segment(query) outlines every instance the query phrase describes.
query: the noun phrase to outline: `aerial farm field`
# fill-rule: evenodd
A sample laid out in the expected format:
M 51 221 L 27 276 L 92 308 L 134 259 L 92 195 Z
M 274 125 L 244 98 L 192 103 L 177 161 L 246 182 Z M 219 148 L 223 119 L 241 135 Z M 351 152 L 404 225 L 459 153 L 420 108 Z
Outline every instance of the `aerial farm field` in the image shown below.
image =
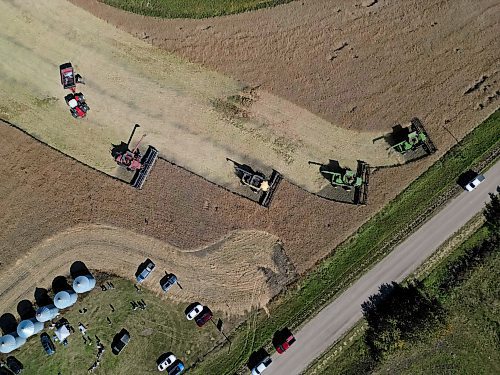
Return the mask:
M 202 298 L 221 313 L 240 317 L 254 308 L 266 308 L 266 303 L 318 263 L 498 107 L 500 95 L 499 1 L 408 1 L 402 2 L 329 0 L 294 1 L 276 7 L 228 16 L 196 20 L 152 18 L 115 9 L 96 0 L 16 0 L 0 2 L 0 119 L 1 157 L 5 167 L 0 182 L 0 299 L 5 312 L 13 312 L 18 300 L 31 296 L 34 287 L 50 284 L 51 274 L 59 274 L 78 258 L 94 269 L 131 279 L 138 263 L 150 256 L 160 268 L 177 273 L 186 291 L 161 297 L 168 302 L 183 303 Z M 367 206 L 356 206 L 327 200 L 313 195 L 329 184 L 309 161 L 326 163 L 331 159 L 353 168 L 360 159 L 372 166 Z M 135 122 L 142 125 L 135 137 L 145 134 L 143 146 L 154 145 L 161 155 L 140 192 L 113 177 L 124 175 L 110 155 L 111 145 L 127 140 Z M 241 187 L 227 158 L 261 168 L 274 168 L 284 176 L 268 209 L 231 192 Z M 382 139 L 397 124 L 406 124 L 414 117 L 419 117 L 438 151 L 427 158 L 403 165 L 404 159 Z M 85 80 L 84 91 L 90 110 L 85 119 L 74 120 L 69 112 L 59 78 L 59 65 L 70 60 Z M 161 276 L 159 272 L 144 284 L 151 290 Z

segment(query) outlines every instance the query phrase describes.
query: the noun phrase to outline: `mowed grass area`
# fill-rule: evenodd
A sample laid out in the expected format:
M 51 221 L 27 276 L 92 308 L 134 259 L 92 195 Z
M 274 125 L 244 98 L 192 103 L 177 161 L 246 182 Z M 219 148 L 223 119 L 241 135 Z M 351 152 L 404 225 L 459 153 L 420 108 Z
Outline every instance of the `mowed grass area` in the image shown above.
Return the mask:
M 498 335 L 500 324 L 500 280 L 497 273 L 500 268 L 500 254 L 498 251 L 489 257 L 485 263 L 474 270 L 466 281 L 446 295 L 441 295 L 440 300 L 447 312 L 446 325 L 433 335 L 413 344 L 406 343 L 403 348 L 385 358 L 380 364 L 376 364 L 371 358 L 362 335 L 351 346 L 345 347 L 341 354 L 333 355 L 333 349 L 323 357 L 332 359 L 318 368 L 318 364 L 311 367 L 307 374 L 334 374 L 355 375 L 368 373 L 379 374 L 428 374 L 432 373 L 445 374 L 500 374 L 500 344 Z M 461 245 L 442 263 L 423 280 L 426 290 L 437 293 L 436 287 L 444 277 L 449 263 L 455 260 L 469 249 L 477 245 L 489 235 L 487 229 L 483 227 Z
M 271 7 L 293 1 L 294 0 L 147 0 L 101 0 L 107 4 L 131 12 L 148 16 L 152 16 L 166 18 L 205 18 L 233 14 L 267 7 Z
M 186 319 L 184 311 L 188 304 L 181 305 L 160 299 L 152 293 L 144 289 L 139 294 L 131 282 L 118 278 L 107 278 L 114 284 L 115 289 L 102 291 L 98 284 L 95 289 L 83 298 L 79 297 L 78 302 L 62 314 L 76 330 L 68 339 L 69 345 L 65 347 L 61 343 L 56 343 L 56 353 L 48 358 L 40 343 L 39 335 L 30 338 L 25 345 L 13 353 L 25 366 L 24 374 L 86 374 L 96 359 L 97 352 L 95 334 L 105 346 L 105 350 L 95 374 L 157 374 L 156 360 L 162 353 L 171 351 L 188 366 L 204 353 L 210 350 L 222 337 L 211 322 L 199 329 L 194 322 Z M 111 353 L 111 343 L 113 338 L 123 327 L 130 332 L 130 342 L 118 357 Z M 78 330 L 79 321 L 88 328 L 87 334 L 94 340 L 91 346 L 84 344 L 82 335 Z M 146 309 L 133 311 L 130 302 L 144 299 L 147 305 Z M 54 332 L 46 325 L 46 332 L 52 337 Z M 89 310 L 83 314 L 78 311 L 84 307 Z M 107 321 L 107 316 L 112 321 L 111 327 Z M 114 306 L 115 312 L 111 311 L 110 303 Z M 214 320 L 219 315 L 214 311 Z M 224 319 L 225 325 L 230 324 Z
M 336 294 L 361 275 L 388 251 L 382 246 L 403 229 L 436 201 L 441 194 L 454 186 L 459 175 L 489 154 L 500 145 L 500 109 L 499 109 L 447 153 L 382 210 L 364 225 L 360 229 L 348 242 L 338 247 L 333 255 L 329 257 L 312 272 L 297 284 L 295 288 L 288 291 L 269 306 L 269 316 L 261 312 L 254 312 L 254 317 L 231 334 L 231 351 L 221 350 L 209 356 L 195 367 L 195 373 L 206 374 L 216 371 L 227 374 L 232 373 L 246 362 L 252 352 L 264 346 L 268 347 L 275 331 L 284 327 L 295 328 L 310 317 Z

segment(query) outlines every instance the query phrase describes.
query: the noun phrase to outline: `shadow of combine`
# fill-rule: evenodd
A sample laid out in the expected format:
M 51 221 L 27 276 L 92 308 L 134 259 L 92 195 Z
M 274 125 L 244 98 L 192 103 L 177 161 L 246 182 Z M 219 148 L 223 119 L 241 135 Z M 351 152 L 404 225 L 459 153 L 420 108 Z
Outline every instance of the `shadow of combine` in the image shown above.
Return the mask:
M 128 150 L 128 144 L 122 141 L 119 145 L 112 144 L 111 153 L 112 157 L 115 159 L 119 156 L 125 154 Z
M 391 147 L 395 145 L 408 139 L 409 133 L 410 135 L 410 128 L 408 127 L 403 127 L 403 126 L 399 124 L 392 127 L 392 132 L 385 135 L 383 137 L 385 140 L 390 146 Z

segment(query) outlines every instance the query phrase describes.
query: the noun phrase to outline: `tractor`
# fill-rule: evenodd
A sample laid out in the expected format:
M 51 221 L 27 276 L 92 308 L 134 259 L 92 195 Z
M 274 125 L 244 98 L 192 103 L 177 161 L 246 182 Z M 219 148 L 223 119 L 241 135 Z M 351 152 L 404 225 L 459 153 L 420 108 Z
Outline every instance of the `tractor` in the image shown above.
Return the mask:
M 84 118 L 90 109 L 88 105 L 86 104 L 84 95 L 81 93 L 71 93 L 65 96 L 65 100 L 66 104 L 70 107 L 70 112 L 74 118 Z

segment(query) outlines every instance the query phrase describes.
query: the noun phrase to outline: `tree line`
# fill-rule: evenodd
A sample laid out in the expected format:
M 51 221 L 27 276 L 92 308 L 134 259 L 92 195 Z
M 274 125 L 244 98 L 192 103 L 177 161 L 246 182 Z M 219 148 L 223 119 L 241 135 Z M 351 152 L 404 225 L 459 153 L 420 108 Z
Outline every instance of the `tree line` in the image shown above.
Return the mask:
M 368 323 L 368 328 L 365 334 L 365 341 L 369 349 L 373 362 L 365 364 L 365 370 L 373 366 L 385 356 L 403 346 L 407 342 L 414 342 L 427 335 L 445 323 L 446 313 L 437 296 L 431 296 L 422 282 L 414 281 L 404 285 L 394 282 L 382 285 L 377 294 L 373 295 L 362 305 L 364 317 Z M 488 229 L 488 237 L 479 244 L 469 249 L 461 256 L 448 265 L 444 276 L 440 281 L 439 290 L 445 294 L 468 278 L 472 271 L 486 260 L 488 256 L 500 248 L 500 199 L 498 194 L 490 194 L 491 200 L 486 205 L 484 210 L 485 224 Z

